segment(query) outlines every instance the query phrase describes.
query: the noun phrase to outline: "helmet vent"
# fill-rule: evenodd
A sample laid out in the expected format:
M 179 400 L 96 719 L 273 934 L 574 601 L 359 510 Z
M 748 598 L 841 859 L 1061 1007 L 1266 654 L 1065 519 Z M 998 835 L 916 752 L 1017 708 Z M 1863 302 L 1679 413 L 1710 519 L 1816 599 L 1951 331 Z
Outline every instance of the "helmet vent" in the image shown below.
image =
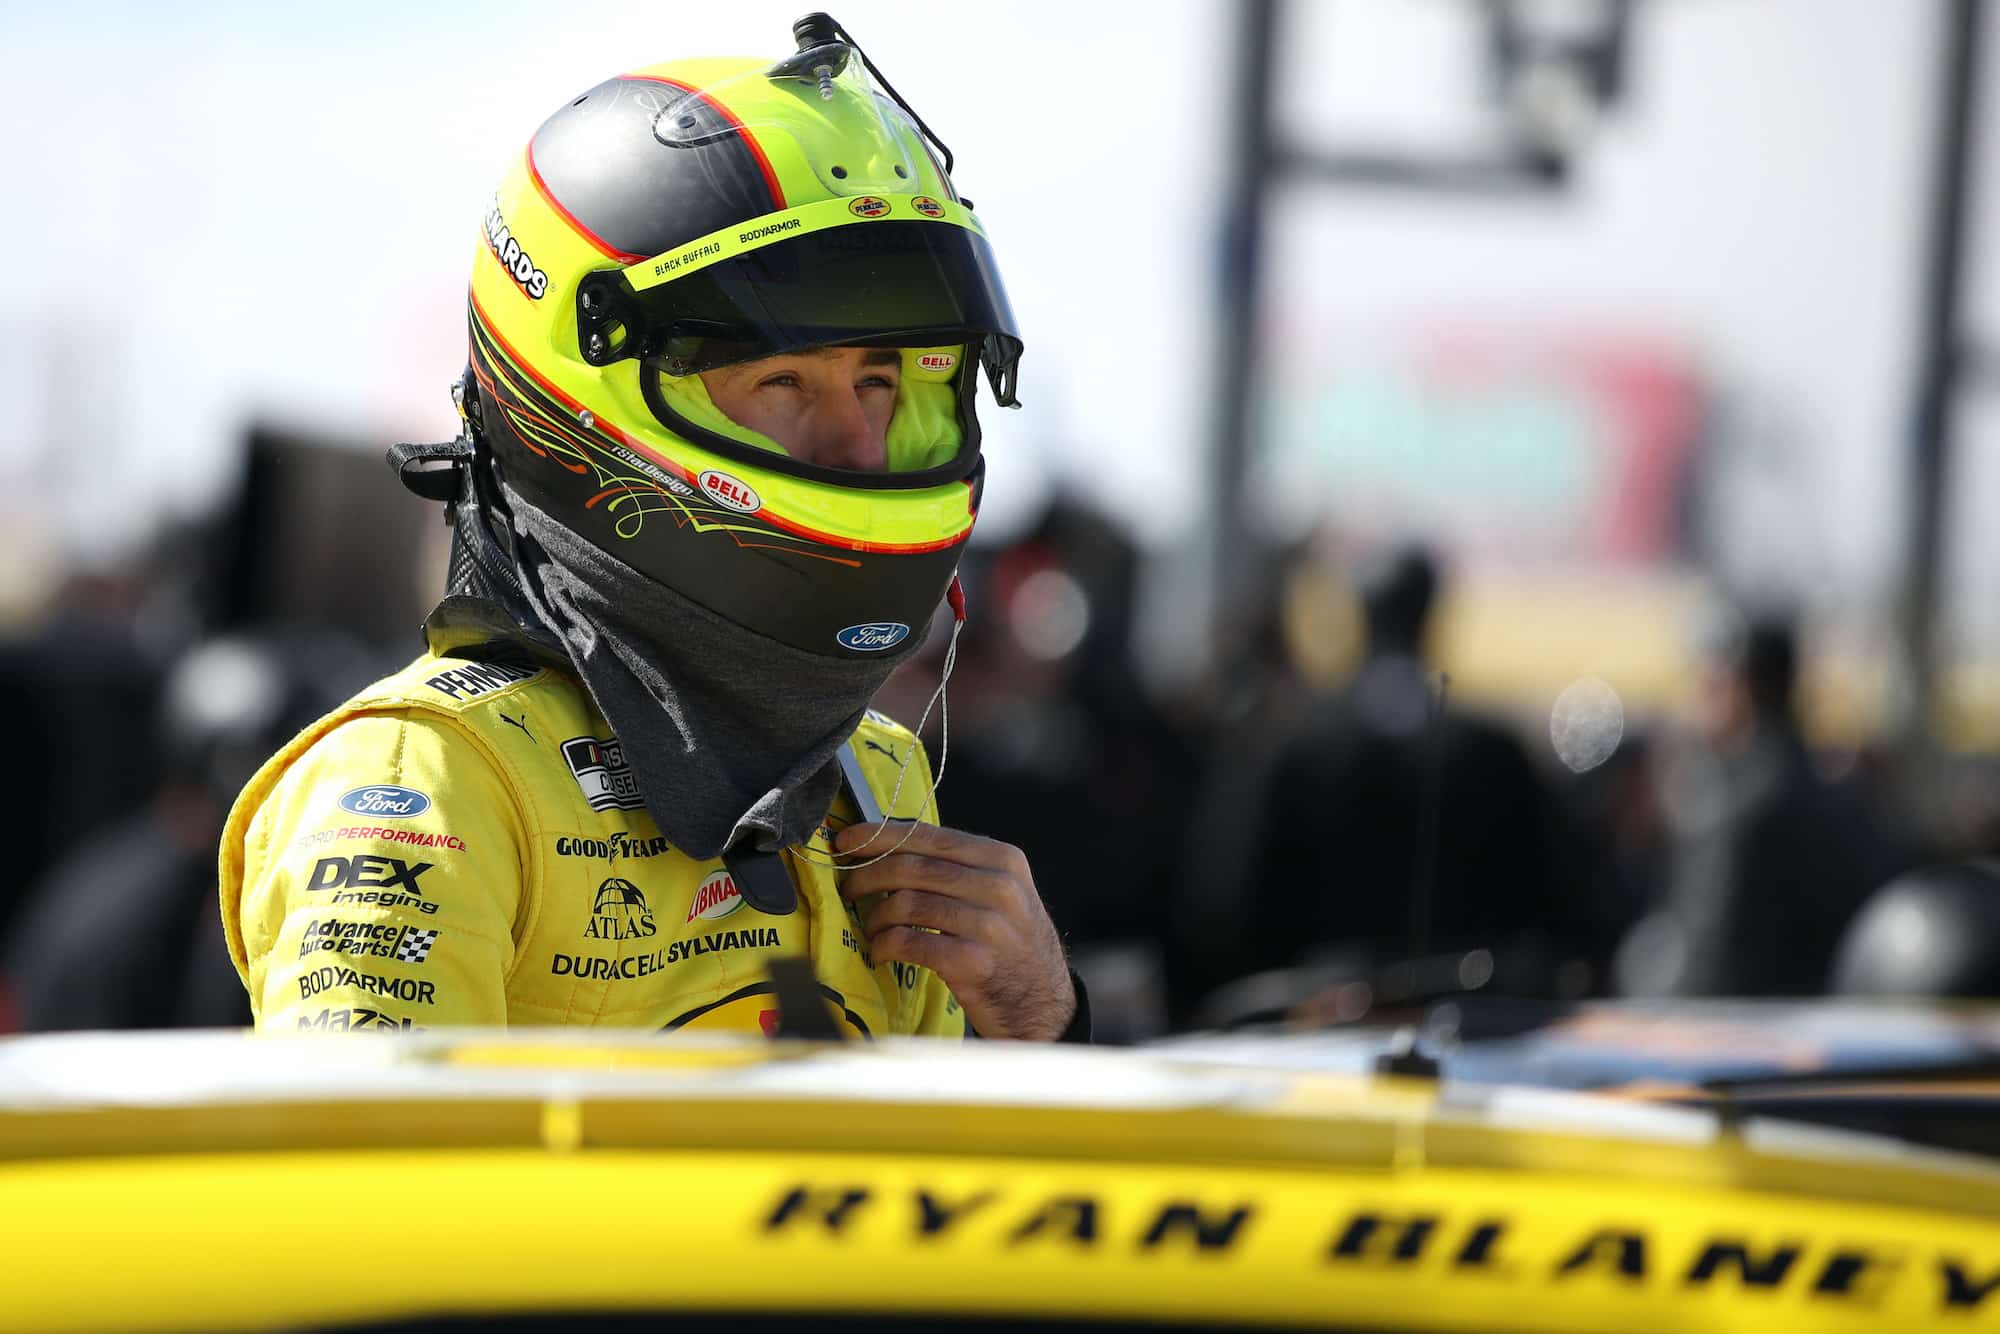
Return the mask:
M 838 165 L 834 165 L 830 169 L 832 175 L 837 179 L 845 179 L 848 174 L 846 169 L 842 166 Z

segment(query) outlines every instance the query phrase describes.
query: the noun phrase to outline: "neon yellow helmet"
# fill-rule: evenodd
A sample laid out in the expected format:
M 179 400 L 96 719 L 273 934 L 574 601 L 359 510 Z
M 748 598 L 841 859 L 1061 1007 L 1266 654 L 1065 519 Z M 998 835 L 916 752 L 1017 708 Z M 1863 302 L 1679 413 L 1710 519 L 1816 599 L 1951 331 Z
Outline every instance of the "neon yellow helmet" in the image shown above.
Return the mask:
M 927 621 L 949 582 L 976 515 L 983 472 L 973 394 L 982 365 L 999 404 L 1012 407 L 1020 342 L 984 229 L 925 140 L 929 132 L 894 94 L 875 89 L 872 66 L 831 19 L 815 14 L 794 25 L 800 51 L 778 63 L 717 58 L 655 65 L 599 83 L 548 118 L 504 179 L 486 216 L 471 285 L 467 425 L 496 475 L 521 497 L 632 568 L 752 631 L 831 658 L 891 650 Z M 698 372 L 783 352 L 852 345 L 900 348 L 901 370 L 884 471 L 862 472 L 805 462 L 718 411 Z

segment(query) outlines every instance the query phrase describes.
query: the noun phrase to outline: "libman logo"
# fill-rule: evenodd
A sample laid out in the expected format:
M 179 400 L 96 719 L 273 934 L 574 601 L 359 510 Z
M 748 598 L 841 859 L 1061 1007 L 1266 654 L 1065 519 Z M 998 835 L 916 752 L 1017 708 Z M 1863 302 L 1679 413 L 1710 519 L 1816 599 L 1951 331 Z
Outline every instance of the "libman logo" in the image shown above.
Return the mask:
M 691 924 L 698 919 L 714 920 L 728 916 L 743 906 L 743 899 L 729 872 L 724 868 L 710 874 L 697 888 L 690 904 L 686 922 Z
M 484 229 L 489 246 L 503 267 L 531 299 L 539 300 L 545 295 L 548 285 L 548 276 L 536 264 L 513 236 L 496 197 L 485 218 Z
M 740 480 L 726 473 L 711 469 L 699 474 L 697 481 L 701 491 L 711 499 L 727 508 L 746 514 L 757 512 L 761 507 L 761 499 L 755 490 Z

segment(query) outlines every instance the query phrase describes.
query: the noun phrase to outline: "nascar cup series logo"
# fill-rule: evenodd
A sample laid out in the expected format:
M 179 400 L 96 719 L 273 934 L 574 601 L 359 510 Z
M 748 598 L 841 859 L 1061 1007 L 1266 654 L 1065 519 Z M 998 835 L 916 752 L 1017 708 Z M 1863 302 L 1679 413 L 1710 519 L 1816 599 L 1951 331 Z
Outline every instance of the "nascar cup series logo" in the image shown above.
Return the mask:
M 743 899 L 729 872 L 724 868 L 710 874 L 697 888 L 690 904 L 686 922 L 691 924 L 698 919 L 714 920 L 730 915 L 743 906 Z
M 379 785 L 349 790 L 338 799 L 340 807 L 356 815 L 390 819 L 410 818 L 422 814 L 430 808 L 431 800 L 427 795 L 417 790 L 391 785 Z
M 717 470 L 711 469 L 699 474 L 697 481 L 702 492 L 717 503 L 741 513 L 754 513 L 761 508 L 761 499 L 755 490 L 737 478 Z
M 846 627 L 835 634 L 836 641 L 843 647 L 858 652 L 879 652 L 895 647 L 909 635 L 909 626 L 903 623 L 879 622 Z

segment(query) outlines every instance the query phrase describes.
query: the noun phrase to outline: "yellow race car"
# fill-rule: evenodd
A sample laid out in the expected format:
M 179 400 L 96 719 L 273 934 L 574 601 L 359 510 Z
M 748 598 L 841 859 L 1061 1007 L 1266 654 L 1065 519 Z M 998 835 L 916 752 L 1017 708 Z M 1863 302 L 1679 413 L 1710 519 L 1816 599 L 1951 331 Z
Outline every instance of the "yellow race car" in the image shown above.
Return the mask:
M 905 1040 L 861 1044 L 538 1033 L 263 1038 L 243 1035 L 25 1037 L 0 1042 L 0 1327 L 26 1329 L 1080 1329 L 1296 1327 L 1353 1331 L 1896 1331 L 2000 1329 L 2000 1163 L 1990 1154 L 1839 1128 L 1840 1108 L 1948 1102 L 1961 1137 L 1994 1134 L 2000 1086 L 1969 1079 L 1939 1087 L 1884 1072 L 1881 1042 L 1839 1055 L 1824 1037 L 1786 1038 L 1813 1006 L 1677 1013 L 1599 1005 L 1523 1031 L 1467 1036 L 1436 1056 L 1383 1054 L 1383 1033 L 1220 1035 L 1131 1050 Z M 1991 1052 L 2000 1020 L 1916 1011 L 1911 1023 L 1956 1034 L 1953 1064 Z M 1731 1065 L 1729 1042 L 1756 1055 Z

